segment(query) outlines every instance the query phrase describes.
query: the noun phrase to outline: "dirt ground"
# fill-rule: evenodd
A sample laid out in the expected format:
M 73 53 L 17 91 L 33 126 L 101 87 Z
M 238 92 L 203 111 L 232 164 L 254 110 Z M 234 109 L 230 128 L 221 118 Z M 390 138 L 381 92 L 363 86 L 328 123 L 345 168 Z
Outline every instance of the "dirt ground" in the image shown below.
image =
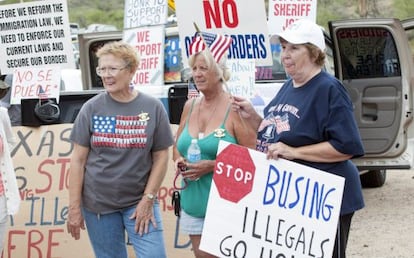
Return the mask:
M 367 188 L 363 189 L 366 207 L 355 214 L 351 228 L 347 251 L 347 257 L 354 258 L 358 257 L 365 258 L 399 258 L 414 257 L 414 170 L 388 170 L 386 182 L 381 188 Z

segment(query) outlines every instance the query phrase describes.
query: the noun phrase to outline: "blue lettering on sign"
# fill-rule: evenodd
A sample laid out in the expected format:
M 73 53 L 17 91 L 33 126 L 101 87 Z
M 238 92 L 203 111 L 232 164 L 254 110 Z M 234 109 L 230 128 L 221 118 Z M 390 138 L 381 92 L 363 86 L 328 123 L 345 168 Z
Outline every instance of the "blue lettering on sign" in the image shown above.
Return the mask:
M 331 219 L 332 211 L 334 207 L 329 201 L 336 188 L 325 185 L 312 179 L 301 176 L 296 177 L 294 173 L 286 171 L 281 172 L 274 166 L 270 164 L 263 199 L 263 205 L 269 205 L 273 204 L 277 201 L 278 207 L 291 210 L 298 209 L 303 217 L 307 215 L 310 218 L 322 219 L 327 222 Z
M 229 49 L 228 58 L 231 59 L 266 59 L 268 53 L 266 47 L 266 36 L 262 34 L 241 34 L 237 35 L 228 35 L 232 38 L 232 42 Z M 185 40 L 184 45 L 185 43 L 186 54 L 187 58 L 189 55 L 188 50 L 192 41 L 192 36 L 186 36 L 184 40 Z

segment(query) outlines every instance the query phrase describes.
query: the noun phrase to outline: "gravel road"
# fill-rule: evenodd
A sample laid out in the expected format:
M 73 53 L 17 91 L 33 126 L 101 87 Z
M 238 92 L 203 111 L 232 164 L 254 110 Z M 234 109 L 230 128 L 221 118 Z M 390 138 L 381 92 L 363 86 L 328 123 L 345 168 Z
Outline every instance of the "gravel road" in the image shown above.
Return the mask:
M 388 170 L 386 182 L 381 188 L 367 188 L 363 189 L 366 207 L 355 214 L 352 225 L 347 251 L 347 257 L 354 258 L 358 257 L 365 258 L 389 258 L 414 257 L 414 170 Z

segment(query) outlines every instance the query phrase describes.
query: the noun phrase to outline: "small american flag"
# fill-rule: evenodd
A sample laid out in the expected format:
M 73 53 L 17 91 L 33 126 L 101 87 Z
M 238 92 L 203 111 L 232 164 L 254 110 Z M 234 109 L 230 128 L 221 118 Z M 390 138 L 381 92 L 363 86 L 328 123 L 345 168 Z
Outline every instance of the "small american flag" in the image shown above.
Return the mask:
M 48 98 L 48 94 L 44 91 L 42 86 L 39 87 L 38 98 L 42 100 L 43 100 Z
M 278 134 L 279 134 L 286 131 L 290 131 L 290 129 L 289 118 L 287 114 L 284 114 L 282 117 L 278 116 L 275 117 L 276 125 L 276 130 Z
M 205 49 L 207 45 L 214 59 L 218 63 L 229 47 L 232 41 L 231 37 L 223 35 L 204 32 L 196 32 L 193 38 L 193 41 L 190 46 L 189 50 L 189 54 L 192 55 L 200 52 Z
M 196 87 L 194 83 L 193 82 L 189 82 L 188 85 L 188 90 L 187 99 L 196 98 L 199 96 L 199 92 Z

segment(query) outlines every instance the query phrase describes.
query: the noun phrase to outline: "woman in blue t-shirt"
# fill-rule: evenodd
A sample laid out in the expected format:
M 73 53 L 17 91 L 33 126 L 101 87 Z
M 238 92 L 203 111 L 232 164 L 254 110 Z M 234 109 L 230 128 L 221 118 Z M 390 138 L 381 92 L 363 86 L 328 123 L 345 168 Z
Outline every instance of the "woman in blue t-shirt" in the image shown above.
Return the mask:
M 354 118 L 352 103 L 343 85 L 336 78 L 322 70 L 325 59 L 325 43 L 323 33 L 319 26 L 308 20 L 298 20 L 279 35 L 283 51 L 281 57 L 282 63 L 290 79 L 286 81 L 278 93 L 264 110 L 264 118 L 255 112 L 251 104 L 243 98 L 234 97 L 233 108 L 258 132 L 256 149 L 266 153 L 268 158 L 273 159 L 283 158 L 338 175 L 345 178 L 345 185 L 336 239 L 333 253 L 333 257 L 345 257 L 345 251 L 352 217 L 355 211 L 363 208 L 364 204 L 358 169 L 349 159 L 365 155 L 358 129 Z

